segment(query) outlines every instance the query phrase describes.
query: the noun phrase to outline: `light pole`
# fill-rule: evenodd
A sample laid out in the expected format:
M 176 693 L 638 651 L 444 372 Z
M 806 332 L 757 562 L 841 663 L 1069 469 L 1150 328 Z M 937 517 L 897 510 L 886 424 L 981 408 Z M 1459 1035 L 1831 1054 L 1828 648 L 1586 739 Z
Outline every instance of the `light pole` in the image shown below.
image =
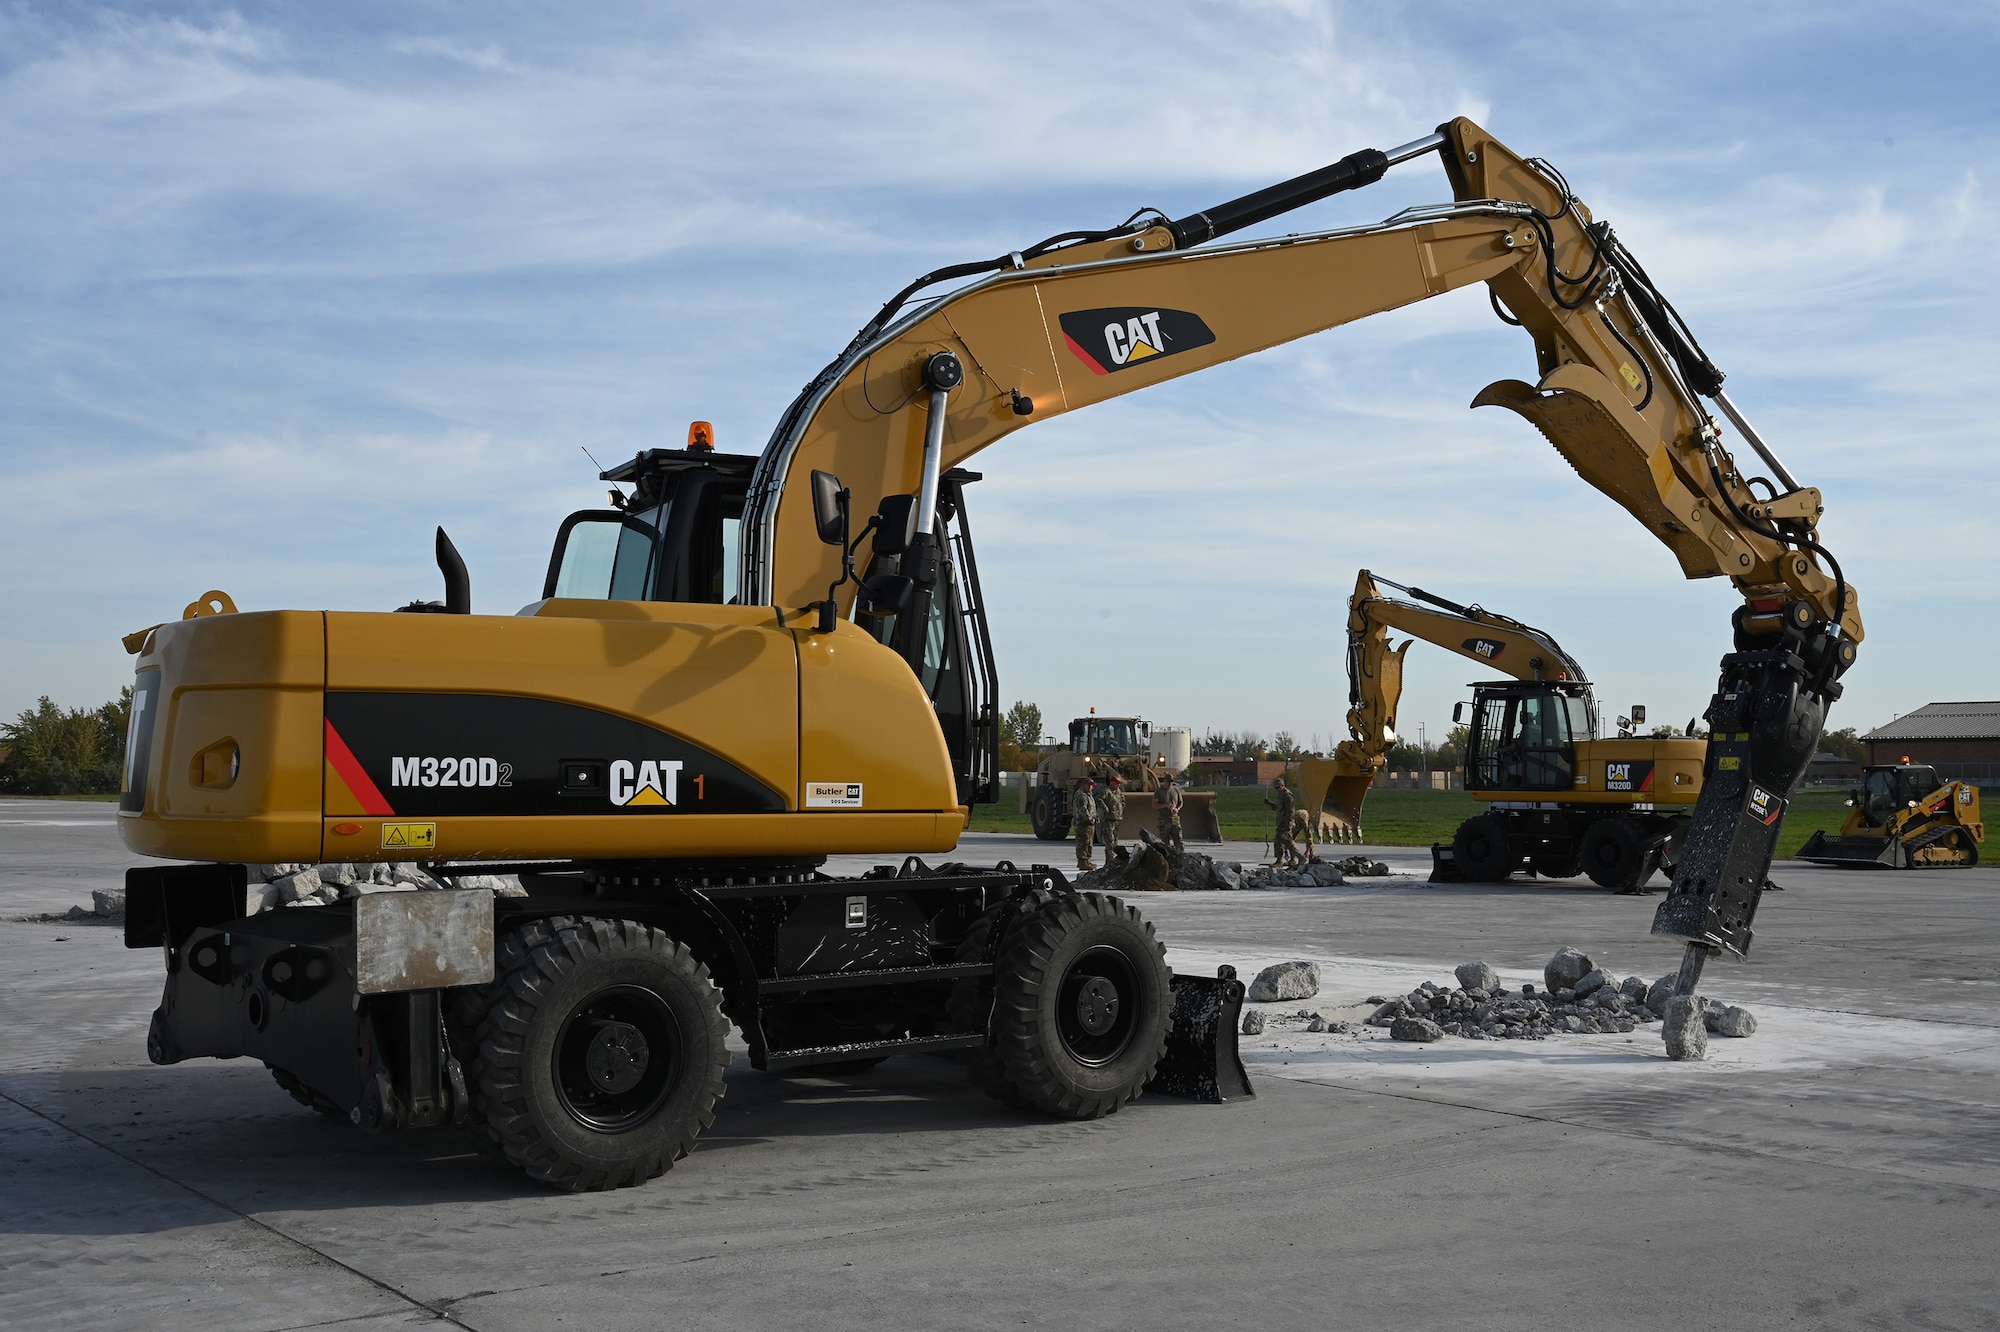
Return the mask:
M 1429 759 L 1425 725 L 1421 721 L 1419 725 L 1420 745 L 1420 766 L 1423 774 L 1422 783 L 1424 789 L 1430 789 L 1430 781 L 1428 759 Z

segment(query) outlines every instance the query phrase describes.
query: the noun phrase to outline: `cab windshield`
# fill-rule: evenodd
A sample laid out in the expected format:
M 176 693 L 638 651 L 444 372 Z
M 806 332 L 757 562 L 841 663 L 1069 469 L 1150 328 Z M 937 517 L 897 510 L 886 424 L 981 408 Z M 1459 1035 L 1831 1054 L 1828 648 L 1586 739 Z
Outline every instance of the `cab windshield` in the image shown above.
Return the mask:
M 1102 719 L 1092 718 L 1077 722 L 1073 727 L 1072 746 L 1081 752 L 1117 757 L 1140 755 L 1144 752 L 1137 722 L 1129 719 Z

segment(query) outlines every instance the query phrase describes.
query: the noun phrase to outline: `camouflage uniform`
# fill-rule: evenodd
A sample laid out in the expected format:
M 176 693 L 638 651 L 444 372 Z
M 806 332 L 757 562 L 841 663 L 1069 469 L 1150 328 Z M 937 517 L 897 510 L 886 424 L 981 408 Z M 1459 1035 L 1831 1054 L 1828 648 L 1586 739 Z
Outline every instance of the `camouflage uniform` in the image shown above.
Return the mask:
M 1159 834 L 1162 841 L 1176 849 L 1185 850 L 1180 812 L 1185 800 L 1177 783 L 1164 781 L 1154 794 Z
M 1094 827 L 1097 815 L 1098 798 L 1092 783 L 1078 783 L 1071 794 L 1070 805 L 1078 869 L 1087 871 L 1096 868 L 1091 860 L 1091 849 L 1094 843 Z
M 1108 853 L 1118 845 L 1118 828 L 1123 815 L 1124 794 L 1118 785 L 1107 785 L 1099 790 L 1099 832 L 1101 841 Z
M 1274 859 L 1280 867 L 1302 864 L 1303 860 L 1294 841 L 1295 798 L 1287 788 L 1279 784 L 1265 800 L 1267 806 L 1273 808 L 1276 814 L 1276 828 L 1274 840 Z

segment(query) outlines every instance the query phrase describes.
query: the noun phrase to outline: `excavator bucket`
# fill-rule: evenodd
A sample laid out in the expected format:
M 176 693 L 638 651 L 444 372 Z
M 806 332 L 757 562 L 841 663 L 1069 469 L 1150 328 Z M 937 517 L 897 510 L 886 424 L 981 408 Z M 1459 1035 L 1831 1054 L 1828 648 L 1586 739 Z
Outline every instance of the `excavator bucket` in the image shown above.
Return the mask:
M 1334 760 L 1308 758 L 1301 762 L 1300 807 L 1318 819 L 1318 839 L 1334 842 L 1357 842 L 1361 840 L 1361 809 L 1373 782 L 1373 774 L 1348 774 L 1340 772 L 1343 765 Z
M 1183 839 L 1188 842 L 1221 843 L 1222 838 L 1215 792 L 1183 790 L 1182 825 Z M 1157 833 L 1157 815 L 1149 792 L 1126 792 L 1124 811 L 1117 828 L 1120 841 L 1138 841 L 1142 832 Z
M 1255 1096 L 1239 1054 L 1237 1035 L 1245 989 L 1232 966 L 1219 967 L 1215 978 L 1175 974 L 1172 979 L 1174 1003 L 1166 1050 L 1145 1090 L 1214 1104 Z

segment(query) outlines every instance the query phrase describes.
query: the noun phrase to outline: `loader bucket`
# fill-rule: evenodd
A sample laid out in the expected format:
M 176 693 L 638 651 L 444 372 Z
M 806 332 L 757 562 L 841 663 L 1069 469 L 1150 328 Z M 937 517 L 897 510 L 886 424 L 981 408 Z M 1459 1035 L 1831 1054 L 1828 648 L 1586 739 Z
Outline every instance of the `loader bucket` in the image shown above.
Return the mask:
M 1178 975 L 1172 977 L 1174 1004 L 1165 1052 L 1145 1090 L 1210 1103 L 1255 1096 L 1239 1054 L 1237 1035 L 1245 989 L 1231 966 L 1221 966 L 1215 978 Z
M 1219 843 L 1222 839 L 1215 792 L 1183 790 L 1182 829 L 1184 841 Z M 1124 812 L 1117 827 L 1120 841 L 1141 841 L 1141 833 L 1156 833 L 1157 817 L 1150 792 L 1126 792 Z
M 1882 837 L 1830 835 L 1816 831 L 1793 858 L 1820 864 L 1851 868 L 1907 868 L 1908 861 L 1901 843 L 1893 837 Z

